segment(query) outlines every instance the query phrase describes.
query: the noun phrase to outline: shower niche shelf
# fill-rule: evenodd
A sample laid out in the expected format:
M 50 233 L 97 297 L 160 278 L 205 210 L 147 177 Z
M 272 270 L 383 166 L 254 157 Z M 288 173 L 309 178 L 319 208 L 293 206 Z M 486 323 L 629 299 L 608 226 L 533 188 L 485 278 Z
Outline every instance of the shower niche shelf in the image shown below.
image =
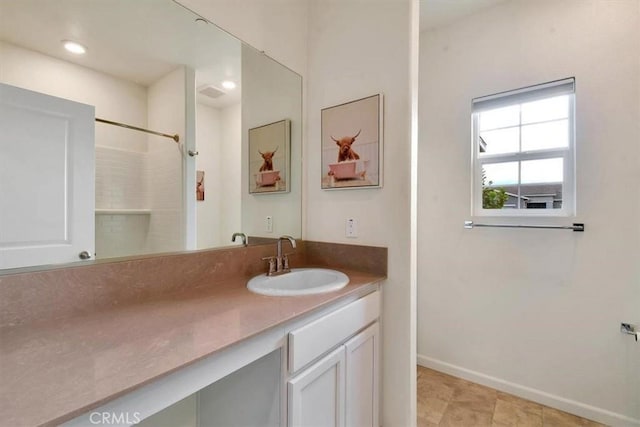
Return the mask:
M 148 209 L 96 209 L 95 212 L 96 215 L 150 215 L 152 210 Z

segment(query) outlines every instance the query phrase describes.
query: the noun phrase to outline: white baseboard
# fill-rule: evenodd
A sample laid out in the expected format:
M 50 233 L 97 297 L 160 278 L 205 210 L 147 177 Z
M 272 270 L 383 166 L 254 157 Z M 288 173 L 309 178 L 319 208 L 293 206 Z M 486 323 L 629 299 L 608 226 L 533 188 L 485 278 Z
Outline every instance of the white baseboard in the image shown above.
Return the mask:
M 640 420 L 583 403 L 548 393 L 481 373 L 422 355 L 417 355 L 417 364 L 422 366 L 480 384 L 536 402 L 554 408 L 611 426 L 622 427 L 640 426 Z

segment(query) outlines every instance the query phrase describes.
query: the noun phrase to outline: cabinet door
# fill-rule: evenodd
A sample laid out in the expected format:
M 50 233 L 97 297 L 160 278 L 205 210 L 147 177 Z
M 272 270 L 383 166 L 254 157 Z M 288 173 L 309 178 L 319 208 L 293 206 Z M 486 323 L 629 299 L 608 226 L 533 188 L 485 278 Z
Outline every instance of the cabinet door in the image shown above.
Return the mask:
M 345 378 L 345 352 L 344 345 L 340 347 L 316 363 L 288 382 L 288 426 L 293 427 L 340 427 L 344 426 Z
M 379 377 L 378 373 L 379 353 L 379 324 L 377 322 L 345 343 L 346 353 L 346 425 L 352 427 L 378 427 L 379 401 Z
M 85 251 L 92 255 L 94 251 L 94 107 L 3 84 L 0 85 L 0 269 L 45 264 L 78 261 L 80 252 Z

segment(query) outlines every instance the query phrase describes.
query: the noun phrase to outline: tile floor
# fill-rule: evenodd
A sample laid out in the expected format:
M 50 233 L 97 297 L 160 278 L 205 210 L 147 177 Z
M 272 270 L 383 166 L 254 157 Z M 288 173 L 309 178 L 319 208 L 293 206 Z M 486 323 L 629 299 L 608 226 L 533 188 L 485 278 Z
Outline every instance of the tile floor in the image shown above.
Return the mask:
M 417 406 L 418 420 L 417 427 L 450 426 L 462 427 L 499 426 L 508 426 L 571 427 L 575 426 L 594 427 L 604 425 L 582 418 L 477 384 L 432 370 L 418 366 L 417 388 L 418 402 Z

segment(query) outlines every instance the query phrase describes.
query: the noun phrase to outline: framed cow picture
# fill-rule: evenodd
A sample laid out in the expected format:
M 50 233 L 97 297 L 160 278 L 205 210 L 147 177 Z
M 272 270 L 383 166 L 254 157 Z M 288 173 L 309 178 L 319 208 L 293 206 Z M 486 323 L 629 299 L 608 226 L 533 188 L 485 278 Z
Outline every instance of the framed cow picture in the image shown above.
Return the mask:
M 383 97 L 381 93 L 375 95 L 322 109 L 321 116 L 322 172 L 321 189 L 349 189 L 378 188 L 382 187 L 383 127 Z
M 286 119 L 254 128 L 249 130 L 249 192 L 257 194 L 282 193 L 290 190 L 289 180 L 290 176 L 290 120 Z

